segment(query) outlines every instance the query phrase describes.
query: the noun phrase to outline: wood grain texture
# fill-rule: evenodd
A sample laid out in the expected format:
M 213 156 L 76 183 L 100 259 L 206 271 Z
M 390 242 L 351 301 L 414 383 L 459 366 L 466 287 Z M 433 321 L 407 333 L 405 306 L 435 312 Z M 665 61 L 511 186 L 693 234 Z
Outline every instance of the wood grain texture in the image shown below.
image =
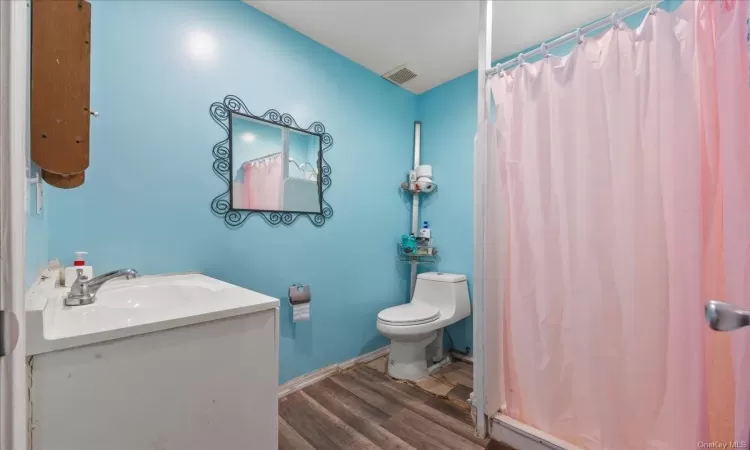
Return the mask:
M 473 426 L 461 420 L 445 414 L 426 404 L 434 398 L 438 398 L 411 385 L 403 383 L 394 382 L 385 376 L 361 366 L 352 371 L 366 376 L 356 378 L 360 381 L 389 401 L 398 403 L 429 420 L 434 422 L 456 434 L 481 445 L 486 445 L 487 441 L 475 436 Z
M 380 448 L 394 449 L 413 450 L 414 448 L 385 429 L 380 426 L 378 422 L 373 421 L 366 417 L 367 413 L 360 413 L 358 408 L 351 408 L 341 401 L 333 394 L 321 386 L 314 385 L 305 389 L 304 392 L 329 411 L 353 429 L 360 433 Z
M 30 147 L 31 159 L 47 172 L 63 175 L 79 174 L 89 167 L 90 38 L 91 18 L 91 5 L 86 1 L 34 0 L 31 4 L 32 23 L 31 66 L 31 132 Z M 72 187 L 75 182 L 83 182 L 83 177 L 77 177 L 65 187 Z
M 354 377 L 347 373 L 341 373 L 329 379 L 358 397 L 367 403 L 384 412 L 390 415 L 394 415 L 401 411 L 403 407 L 400 403 L 392 401 L 391 399 L 382 397 L 379 393 L 366 384 L 360 382 Z
M 302 391 L 298 391 L 281 399 L 279 403 L 279 415 L 301 436 L 315 448 L 329 448 L 333 449 L 348 448 L 377 449 L 377 447 L 326 410 Z
M 414 447 L 421 450 L 443 450 L 450 447 L 445 443 L 440 440 L 445 436 L 436 436 L 430 435 L 428 430 L 421 429 L 419 426 L 414 426 L 413 422 L 408 424 L 405 419 L 406 416 L 414 416 L 413 412 L 407 410 L 389 420 L 384 426 L 386 428 L 395 435 L 404 440 Z
M 446 397 L 447 395 L 453 387 L 453 385 L 440 378 L 428 376 L 415 382 L 418 387 L 434 395 Z
M 351 448 L 370 450 L 379 450 L 378 446 L 343 421 L 329 410 L 325 408 L 303 391 L 300 394 L 301 398 L 314 410 L 318 413 L 325 416 L 330 423 L 334 424 L 339 434 L 339 439 Z
M 461 384 L 457 384 L 448 392 L 448 397 L 457 401 L 468 403 L 469 398 L 474 389 Z
M 458 361 L 436 371 L 434 375 L 447 381 L 452 384 L 460 384 L 473 389 L 473 365 L 462 361 Z
M 475 437 L 469 404 L 461 399 L 469 388 L 462 385 L 456 385 L 458 398 L 445 398 L 431 394 L 411 384 L 394 380 L 368 365 L 361 365 L 318 382 L 279 400 L 279 449 L 323 450 L 352 449 L 457 450 L 514 450 L 509 446 Z
M 356 410 L 358 414 L 376 423 L 382 423 L 388 420 L 392 415 L 383 411 L 372 405 L 338 384 L 329 379 L 325 379 L 316 384 L 323 388 L 334 396 L 352 410 Z M 396 405 L 392 408 L 387 408 L 392 412 L 397 412 L 403 409 Z
M 410 383 L 397 381 L 392 379 L 386 375 L 372 370 L 370 368 L 359 366 L 353 371 L 379 383 L 385 383 L 390 389 L 398 392 L 410 397 L 414 397 L 425 402 L 435 396 L 421 389 Z
M 283 418 L 279 417 L 279 450 L 315 450 L 315 448 L 310 444 L 291 427 Z
M 443 427 L 423 416 L 411 410 L 406 410 L 390 420 L 400 420 L 404 424 L 418 430 L 427 435 L 441 444 L 442 448 L 460 450 L 483 450 L 487 442 L 485 441 L 478 443 L 472 441 Z
M 69 189 L 77 187 L 83 184 L 85 180 L 85 172 L 69 175 L 62 175 L 42 170 L 42 179 L 52 186 L 64 189 Z
M 426 402 L 426 405 L 444 414 L 454 418 L 471 426 L 473 426 L 473 420 L 471 416 L 471 409 L 469 404 L 449 399 L 434 398 Z
M 514 448 L 506 444 L 498 442 L 499 441 L 494 441 L 494 440 L 490 442 L 486 448 L 488 450 L 515 450 Z

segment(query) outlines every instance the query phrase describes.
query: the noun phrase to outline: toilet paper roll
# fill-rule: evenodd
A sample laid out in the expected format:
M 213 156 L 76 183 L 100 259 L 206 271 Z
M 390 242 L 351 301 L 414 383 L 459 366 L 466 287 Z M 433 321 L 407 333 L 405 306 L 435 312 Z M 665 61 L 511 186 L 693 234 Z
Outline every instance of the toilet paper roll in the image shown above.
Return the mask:
M 310 320 L 310 303 L 306 303 L 302 304 L 292 305 L 293 321 L 294 322 Z
M 432 178 L 433 173 L 432 166 L 430 165 L 419 165 L 417 168 L 417 176 L 420 177 L 425 177 Z
M 421 180 L 416 183 L 420 191 L 427 192 L 431 192 L 433 191 L 435 187 L 434 183 L 428 179 L 424 179 L 426 180 Z

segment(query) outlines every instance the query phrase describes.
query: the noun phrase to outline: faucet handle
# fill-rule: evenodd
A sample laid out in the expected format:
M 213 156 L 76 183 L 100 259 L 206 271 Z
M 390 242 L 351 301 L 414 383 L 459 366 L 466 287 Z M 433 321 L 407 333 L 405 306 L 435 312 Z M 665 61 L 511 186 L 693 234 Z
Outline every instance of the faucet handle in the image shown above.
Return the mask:
M 77 274 L 77 277 L 75 281 L 73 282 L 79 282 L 86 281 L 88 280 L 88 276 L 85 275 L 83 271 L 83 269 L 78 269 L 76 270 Z
M 89 290 L 87 282 L 90 279 L 84 274 L 82 269 L 77 269 L 77 277 L 71 286 L 70 293 L 74 295 L 89 295 Z

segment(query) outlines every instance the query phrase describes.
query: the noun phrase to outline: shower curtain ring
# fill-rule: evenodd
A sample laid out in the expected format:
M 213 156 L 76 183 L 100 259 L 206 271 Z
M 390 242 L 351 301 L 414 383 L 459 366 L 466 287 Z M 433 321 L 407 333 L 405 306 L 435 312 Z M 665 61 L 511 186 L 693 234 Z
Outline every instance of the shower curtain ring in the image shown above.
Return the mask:
M 519 66 L 523 66 L 525 62 L 525 57 L 523 53 L 519 53 L 518 57 L 517 58 L 518 64 Z
M 659 0 L 654 0 L 656 1 L 653 1 L 651 6 L 649 10 L 649 15 L 653 15 L 656 14 L 658 8 L 657 6 L 659 2 Z
M 543 42 L 541 45 L 541 49 L 543 53 L 544 57 L 544 58 L 548 58 L 550 55 L 549 49 L 547 43 Z
M 577 45 L 578 44 L 582 44 L 582 36 L 581 29 L 579 28 L 577 28 L 575 32 Z
M 615 13 L 612 13 L 611 18 L 612 27 L 615 29 L 619 29 L 619 21 L 617 12 L 613 12 Z

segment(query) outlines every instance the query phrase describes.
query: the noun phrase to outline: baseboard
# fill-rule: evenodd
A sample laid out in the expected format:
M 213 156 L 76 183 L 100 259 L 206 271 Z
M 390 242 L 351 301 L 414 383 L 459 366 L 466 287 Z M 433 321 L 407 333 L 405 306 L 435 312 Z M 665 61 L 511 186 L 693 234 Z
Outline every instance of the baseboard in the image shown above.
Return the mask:
M 341 363 L 334 364 L 300 376 L 286 382 L 279 386 L 279 398 L 283 397 L 333 375 L 339 372 L 350 368 L 358 364 L 366 363 L 388 354 L 389 350 L 389 345 L 376 350 L 359 356 Z
M 473 357 L 469 355 L 465 355 L 454 350 L 449 352 L 452 359 L 462 361 L 473 364 Z
M 511 418 L 505 415 L 497 414 L 492 419 L 490 425 L 490 435 L 493 439 L 504 443 L 514 448 L 529 450 L 584 450 L 579 447 L 562 440 L 554 437 L 542 431 Z

